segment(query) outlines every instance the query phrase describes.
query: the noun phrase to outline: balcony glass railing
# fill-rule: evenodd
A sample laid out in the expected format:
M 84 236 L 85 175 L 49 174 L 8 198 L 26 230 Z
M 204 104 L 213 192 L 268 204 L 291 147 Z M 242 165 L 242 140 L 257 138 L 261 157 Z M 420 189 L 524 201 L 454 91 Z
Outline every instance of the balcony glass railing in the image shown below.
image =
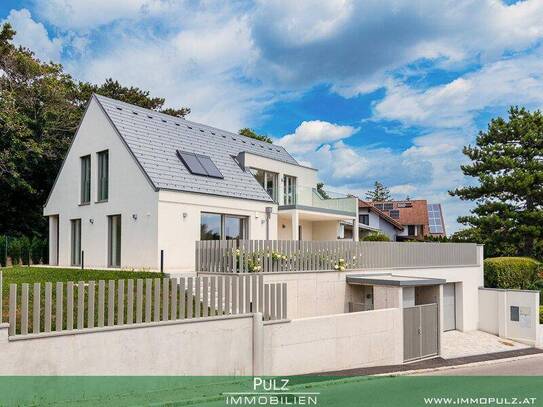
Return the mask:
M 319 191 L 315 188 L 302 186 L 296 186 L 296 204 L 299 205 L 331 210 L 346 212 L 355 217 L 358 202 L 357 198 L 343 194 L 327 191 Z

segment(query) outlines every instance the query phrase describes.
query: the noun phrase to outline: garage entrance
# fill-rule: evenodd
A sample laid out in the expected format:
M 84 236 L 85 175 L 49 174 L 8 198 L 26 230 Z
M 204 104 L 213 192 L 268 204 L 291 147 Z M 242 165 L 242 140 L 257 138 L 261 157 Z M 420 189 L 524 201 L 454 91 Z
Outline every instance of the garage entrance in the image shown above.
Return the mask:
M 443 285 L 443 330 L 447 331 L 456 330 L 456 296 L 455 283 L 448 283 Z
M 404 349 L 404 361 L 406 362 L 438 355 L 439 345 L 439 327 L 438 304 L 426 304 L 403 308 Z

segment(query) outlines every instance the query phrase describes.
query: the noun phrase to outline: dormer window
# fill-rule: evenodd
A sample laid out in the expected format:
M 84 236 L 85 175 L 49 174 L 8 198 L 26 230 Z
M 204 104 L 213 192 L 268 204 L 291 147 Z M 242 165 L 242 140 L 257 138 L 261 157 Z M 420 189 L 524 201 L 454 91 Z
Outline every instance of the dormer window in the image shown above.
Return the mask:
M 260 169 L 252 168 L 250 170 L 251 172 L 259 183 L 266 191 L 271 198 L 272 198 L 274 202 L 278 202 L 278 174 L 268 171 Z

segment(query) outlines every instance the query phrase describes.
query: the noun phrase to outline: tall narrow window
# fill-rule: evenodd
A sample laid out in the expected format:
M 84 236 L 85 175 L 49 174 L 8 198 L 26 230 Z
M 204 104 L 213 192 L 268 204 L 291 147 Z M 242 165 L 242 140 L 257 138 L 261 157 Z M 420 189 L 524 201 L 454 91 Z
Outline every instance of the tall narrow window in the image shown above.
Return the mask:
M 121 215 L 115 215 L 111 216 L 108 216 L 108 267 L 121 267 Z
M 296 203 L 296 177 L 289 176 L 285 175 L 283 179 L 284 189 L 284 205 L 295 205 Z
M 81 266 L 81 219 L 72 219 L 71 222 L 71 266 Z
M 90 203 L 91 189 L 91 159 L 90 155 L 81 157 L 81 203 L 83 204 Z
M 98 153 L 98 194 L 97 201 L 104 201 L 108 200 L 109 172 L 109 154 L 108 150 L 106 150 Z

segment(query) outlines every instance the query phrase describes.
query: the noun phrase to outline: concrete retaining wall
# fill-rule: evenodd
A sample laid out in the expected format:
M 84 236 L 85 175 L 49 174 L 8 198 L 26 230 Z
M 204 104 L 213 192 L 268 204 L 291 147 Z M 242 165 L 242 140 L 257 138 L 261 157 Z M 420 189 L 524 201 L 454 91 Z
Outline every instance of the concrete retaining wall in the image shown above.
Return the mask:
M 263 374 L 284 375 L 294 373 L 301 374 L 382 365 L 401 364 L 403 360 L 403 334 L 401 309 L 385 309 L 379 310 L 301 319 L 288 322 L 264 325 L 263 330 Z
M 0 325 L 0 375 L 251 375 L 253 371 L 253 315 L 244 315 L 221 318 L 203 318 L 197 321 L 186 320 L 145 326 L 141 324 L 136 328 L 123 329 L 97 330 L 93 332 L 53 336 L 19 340 L 8 340 L 8 324 Z
M 283 375 L 291 375 L 360 367 L 401 363 L 403 355 L 401 309 L 380 310 L 268 323 L 263 324 L 261 314 L 249 314 L 219 318 L 202 318 L 194 321 L 186 320 L 96 329 L 70 334 L 42 334 L 8 338 L 8 324 L 0 324 L 0 375 Z
M 360 270 L 344 272 L 331 271 L 309 272 L 264 273 L 264 283 L 277 282 L 287 282 L 288 318 L 293 319 L 337 314 L 347 312 L 349 301 L 360 302 L 360 298 L 355 298 L 356 290 L 346 284 L 346 276 L 352 274 L 377 274 L 390 273 L 398 275 L 417 277 L 438 278 L 444 279 L 449 283 L 456 283 L 456 325 L 458 330 L 467 331 L 478 329 L 479 287 L 483 286 L 483 266 L 470 266 L 466 267 L 448 267 L 404 268 Z M 376 304 L 376 308 L 399 306 L 396 299 L 389 304 Z
M 540 342 L 539 313 L 539 291 L 523 290 L 509 290 L 501 289 L 479 288 L 479 329 L 499 336 L 532 345 L 536 345 Z

